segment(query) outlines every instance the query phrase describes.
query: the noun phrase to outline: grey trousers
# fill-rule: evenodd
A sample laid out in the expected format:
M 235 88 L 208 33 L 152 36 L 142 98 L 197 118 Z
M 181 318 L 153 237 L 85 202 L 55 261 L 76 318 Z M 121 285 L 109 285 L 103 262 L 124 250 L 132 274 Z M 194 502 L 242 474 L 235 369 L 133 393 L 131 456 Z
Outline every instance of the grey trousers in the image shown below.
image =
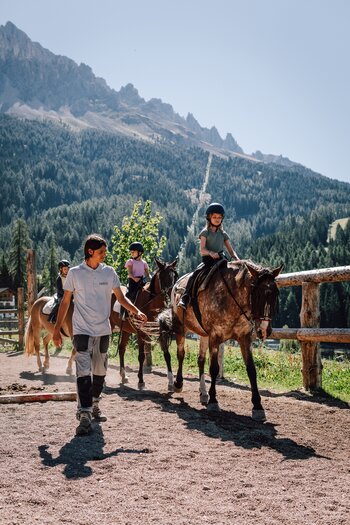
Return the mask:
M 76 352 L 76 372 L 77 382 L 78 404 L 78 409 L 91 411 L 93 399 L 96 400 L 100 397 L 103 387 L 105 376 L 107 372 L 108 359 L 109 335 L 95 337 L 81 334 L 73 336 L 73 342 Z

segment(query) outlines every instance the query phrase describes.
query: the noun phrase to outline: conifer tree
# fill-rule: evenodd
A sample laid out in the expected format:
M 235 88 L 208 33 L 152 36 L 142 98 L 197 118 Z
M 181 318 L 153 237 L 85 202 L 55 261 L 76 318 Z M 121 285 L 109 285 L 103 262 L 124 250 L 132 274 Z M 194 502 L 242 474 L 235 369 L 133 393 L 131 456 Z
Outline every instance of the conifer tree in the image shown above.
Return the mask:
M 26 286 L 26 252 L 30 247 L 31 243 L 26 222 L 22 219 L 17 219 L 14 224 L 9 254 L 9 270 L 13 280 L 13 284 L 15 289 Z

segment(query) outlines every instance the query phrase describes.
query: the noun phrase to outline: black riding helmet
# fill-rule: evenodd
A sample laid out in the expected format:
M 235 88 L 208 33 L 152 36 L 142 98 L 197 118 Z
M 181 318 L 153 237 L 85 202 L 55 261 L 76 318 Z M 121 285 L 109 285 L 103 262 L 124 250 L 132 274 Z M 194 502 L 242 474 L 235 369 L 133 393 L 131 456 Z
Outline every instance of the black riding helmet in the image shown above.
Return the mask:
M 70 267 L 70 262 L 67 260 L 64 259 L 62 260 L 58 263 L 58 268 L 61 269 L 63 267 Z
M 213 203 L 212 203 L 207 207 L 206 212 L 206 217 L 209 221 L 209 215 L 213 214 L 214 213 L 221 214 L 223 217 L 223 219 L 225 215 L 225 211 L 223 206 L 219 203 L 215 203 L 217 202 Z
M 129 247 L 130 252 L 131 251 L 135 251 L 133 250 L 140 252 L 140 253 L 144 253 L 144 249 L 142 244 L 139 242 L 132 242 Z

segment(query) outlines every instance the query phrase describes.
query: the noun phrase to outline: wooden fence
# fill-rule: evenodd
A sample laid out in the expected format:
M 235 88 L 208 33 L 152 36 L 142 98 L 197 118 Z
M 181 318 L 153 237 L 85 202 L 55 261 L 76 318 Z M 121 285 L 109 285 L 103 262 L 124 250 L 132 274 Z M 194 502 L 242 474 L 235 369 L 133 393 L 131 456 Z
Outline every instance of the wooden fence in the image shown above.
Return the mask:
M 23 288 L 18 288 L 17 295 L 17 308 L 11 309 L 0 309 L 0 314 L 13 314 L 12 318 L 7 318 L 1 319 L 0 324 L 0 342 L 10 343 L 18 347 L 19 351 L 23 351 L 24 347 L 25 316 L 24 301 L 24 292 Z M 2 329 L 2 325 L 11 324 L 17 324 L 17 328 L 9 330 L 10 329 Z M 12 338 L 13 335 L 16 338 Z
M 320 328 L 320 284 L 327 282 L 342 282 L 350 280 L 350 266 L 344 266 L 331 268 L 283 274 L 277 277 L 276 281 L 279 288 L 290 286 L 302 286 L 302 302 L 300 314 L 301 328 L 273 328 L 270 339 L 295 339 L 301 342 L 301 347 L 303 366 L 302 371 L 304 388 L 308 390 L 322 387 L 322 366 L 319 343 L 323 342 L 346 343 L 350 343 L 350 329 L 324 328 Z

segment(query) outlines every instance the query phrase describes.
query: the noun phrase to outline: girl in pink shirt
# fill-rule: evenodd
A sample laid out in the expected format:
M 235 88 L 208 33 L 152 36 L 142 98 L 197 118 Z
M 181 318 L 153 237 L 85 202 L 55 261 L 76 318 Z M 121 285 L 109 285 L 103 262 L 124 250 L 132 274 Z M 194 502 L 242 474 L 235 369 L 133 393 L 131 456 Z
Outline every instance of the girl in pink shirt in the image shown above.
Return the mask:
M 143 245 L 139 242 L 134 242 L 129 246 L 130 254 L 130 259 L 125 263 L 125 267 L 128 271 L 128 289 L 127 296 L 133 303 L 137 299 L 137 294 L 140 289 L 144 284 L 144 277 L 149 277 L 149 268 L 147 262 L 142 259 L 142 255 L 144 251 Z

